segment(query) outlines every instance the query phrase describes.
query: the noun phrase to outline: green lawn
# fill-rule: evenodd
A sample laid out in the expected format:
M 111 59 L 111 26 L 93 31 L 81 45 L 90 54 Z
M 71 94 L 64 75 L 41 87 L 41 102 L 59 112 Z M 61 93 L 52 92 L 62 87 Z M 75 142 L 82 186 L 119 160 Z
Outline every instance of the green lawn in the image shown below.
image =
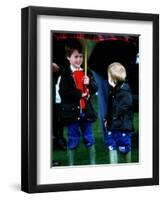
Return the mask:
M 101 129 L 100 130 L 99 120 L 97 120 L 93 125 L 95 139 L 96 157 L 96 164 L 109 164 L 109 157 L 108 150 L 104 147 L 103 140 L 103 135 Z M 132 142 L 132 161 L 130 162 L 138 162 L 139 160 L 139 154 L 138 149 L 139 151 L 138 142 L 138 113 L 134 113 L 134 127 L 135 131 L 133 135 Z M 87 149 L 84 145 L 81 137 L 80 142 L 80 143 L 76 151 L 76 161 L 75 165 L 88 165 L 89 163 L 89 157 Z M 55 150 L 53 153 L 53 159 L 59 161 L 61 165 L 62 166 L 66 166 L 68 165 L 67 156 L 67 152 L 62 150 Z M 118 155 L 119 163 L 123 163 L 125 162 L 124 157 L 123 155 L 119 153 Z M 95 109 L 98 110 L 97 105 L 97 96 L 95 96 L 93 100 L 93 104 Z M 66 139 L 67 137 L 67 130 L 65 127 L 64 131 L 64 135 Z

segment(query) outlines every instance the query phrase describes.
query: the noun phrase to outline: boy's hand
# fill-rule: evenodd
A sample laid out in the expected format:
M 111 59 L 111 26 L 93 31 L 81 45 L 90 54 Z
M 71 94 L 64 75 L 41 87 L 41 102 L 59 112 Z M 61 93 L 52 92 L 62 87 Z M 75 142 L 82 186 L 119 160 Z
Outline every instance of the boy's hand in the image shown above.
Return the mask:
M 105 121 L 104 124 L 105 128 L 107 128 L 107 121 Z
M 85 98 L 87 95 L 87 93 L 82 93 L 82 97 Z
M 88 90 L 84 93 L 82 93 L 82 98 L 86 99 L 87 101 L 90 97 L 89 90 L 87 89 Z
M 85 85 L 89 85 L 90 81 L 90 80 L 88 76 L 84 76 L 83 81 L 84 86 Z

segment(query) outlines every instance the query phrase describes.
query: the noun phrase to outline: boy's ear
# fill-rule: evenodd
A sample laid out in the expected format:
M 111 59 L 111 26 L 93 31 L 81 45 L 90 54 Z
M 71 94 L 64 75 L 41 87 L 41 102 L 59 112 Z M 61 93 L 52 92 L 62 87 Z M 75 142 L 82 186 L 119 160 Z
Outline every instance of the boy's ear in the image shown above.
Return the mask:
M 70 60 L 70 57 L 67 56 L 67 58 L 66 56 L 67 60 Z

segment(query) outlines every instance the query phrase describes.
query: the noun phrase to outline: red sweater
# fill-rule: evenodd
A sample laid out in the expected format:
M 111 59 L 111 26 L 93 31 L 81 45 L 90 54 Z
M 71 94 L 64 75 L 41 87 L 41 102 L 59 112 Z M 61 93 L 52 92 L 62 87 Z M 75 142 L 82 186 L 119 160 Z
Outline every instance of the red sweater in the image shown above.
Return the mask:
M 77 70 L 73 72 L 73 76 L 76 86 L 76 88 L 82 91 L 82 93 L 85 93 L 86 91 L 86 86 L 83 84 L 84 74 L 83 70 Z M 84 109 L 85 107 L 85 100 L 86 99 L 82 98 L 80 100 L 80 105 L 81 109 Z

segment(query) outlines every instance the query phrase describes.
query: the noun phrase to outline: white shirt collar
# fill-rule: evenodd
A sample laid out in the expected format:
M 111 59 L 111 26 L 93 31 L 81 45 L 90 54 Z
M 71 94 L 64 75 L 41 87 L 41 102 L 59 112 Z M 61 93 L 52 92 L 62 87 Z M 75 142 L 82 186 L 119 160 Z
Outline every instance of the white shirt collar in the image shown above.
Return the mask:
M 81 67 L 77 69 L 72 65 L 70 65 L 70 68 L 72 72 L 77 71 L 83 71 L 83 69 Z

